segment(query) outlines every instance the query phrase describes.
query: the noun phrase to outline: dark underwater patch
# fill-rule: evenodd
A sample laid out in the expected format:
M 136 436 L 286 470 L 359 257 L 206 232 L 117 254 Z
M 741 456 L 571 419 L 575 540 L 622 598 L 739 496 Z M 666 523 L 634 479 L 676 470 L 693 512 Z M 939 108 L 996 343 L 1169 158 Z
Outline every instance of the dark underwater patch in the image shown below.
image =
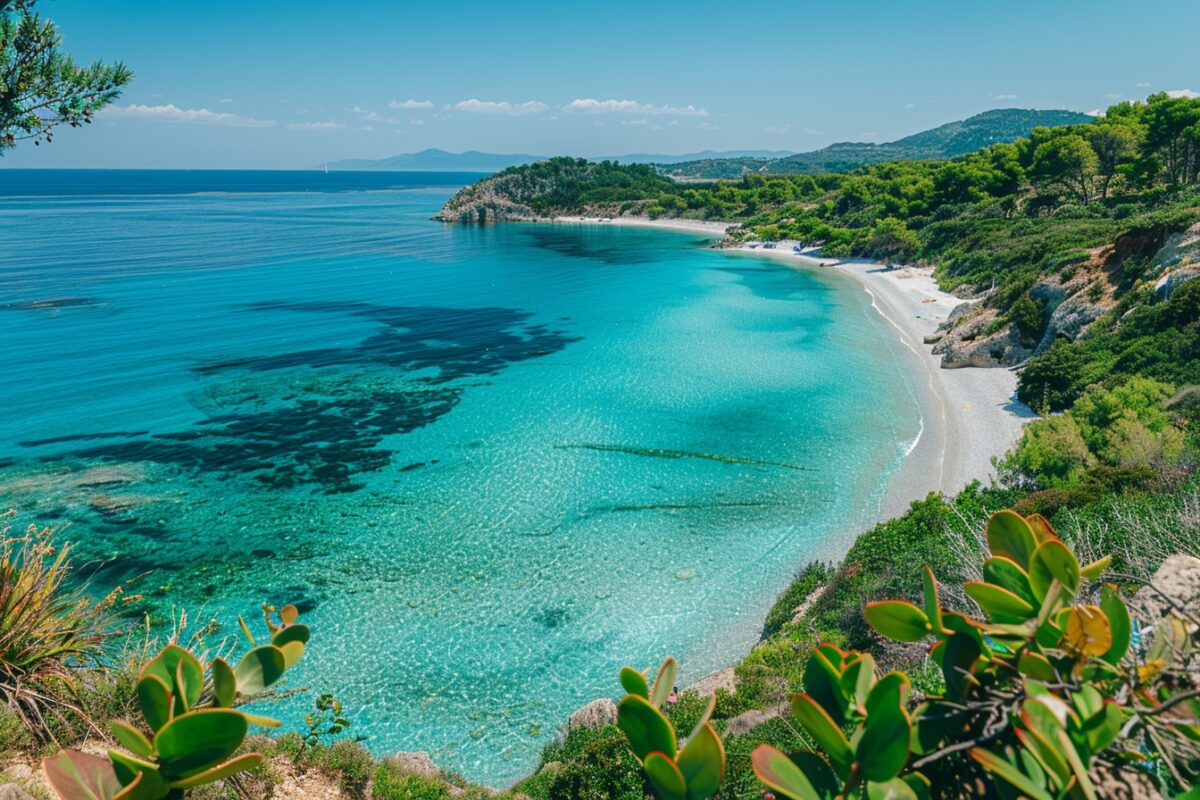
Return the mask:
M 509 308 L 458 309 L 416 306 L 380 306 L 355 302 L 271 303 L 247 306 L 247 313 L 285 312 L 339 314 L 368 319 L 379 324 L 381 330 L 352 345 L 225 360 L 196 367 L 195 372 L 206 377 L 253 376 L 238 383 L 236 392 L 212 391 L 206 417 L 184 431 L 129 435 L 130 440 L 83 447 L 56 457 L 151 462 L 170 465 L 223 479 L 247 476 L 267 488 L 290 488 L 305 485 L 329 494 L 357 491 L 362 486 L 353 476 L 382 469 L 390 463 L 394 451 L 381 447 L 384 437 L 407 433 L 432 423 L 456 407 L 465 388 L 463 380 L 497 374 L 510 364 L 558 352 L 575 339 L 531 321 L 531 313 Z M 63 441 L 108 438 L 121 435 L 86 433 L 57 439 Z

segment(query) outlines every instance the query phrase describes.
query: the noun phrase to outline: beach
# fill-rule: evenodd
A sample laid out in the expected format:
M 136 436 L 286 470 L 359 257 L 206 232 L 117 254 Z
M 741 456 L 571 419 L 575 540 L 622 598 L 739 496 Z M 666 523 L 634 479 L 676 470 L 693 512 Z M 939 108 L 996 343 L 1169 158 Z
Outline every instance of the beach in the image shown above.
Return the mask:
M 1011 370 L 1000 368 L 941 369 L 940 359 L 923 340 L 944 323 L 955 308 L 967 301 L 939 290 L 930 268 L 904 267 L 889 269 L 875 262 L 820 257 L 808 250 L 801 254 L 793 252 L 794 242 L 784 242 L 771 249 L 746 245 L 726 250 L 731 256 L 766 257 L 799 269 L 817 269 L 855 281 L 868 295 L 872 305 L 895 332 L 907 352 L 922 418 L 922 431 L 893 478 L 879 518 L 884 519 L 904 513 L 911 502 L 937 490 L 950 497 L 975 479 L 986 482 L 994 476 L 993 458 L 1001 457 L 1018 441 L 1024 424 L 1037 415 L 1015 398 L 1017 375 Z M 716 221 L 634 218 L 558 217 L 554 222 L 649 227 L 721 237 L 736 224 Z

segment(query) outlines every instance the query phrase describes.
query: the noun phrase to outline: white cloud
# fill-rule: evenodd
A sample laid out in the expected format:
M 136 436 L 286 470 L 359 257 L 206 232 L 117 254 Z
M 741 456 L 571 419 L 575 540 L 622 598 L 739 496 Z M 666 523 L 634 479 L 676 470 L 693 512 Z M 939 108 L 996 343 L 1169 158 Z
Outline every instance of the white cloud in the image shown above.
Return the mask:
M 394 109 L 416 110 L 417 109 L 430 109 L 434 108 L 433 102 L 428 100 L 422 101 L 410 99 L 403 101 L 393 100 L 388 103 L 388 107 Z
M 712 123 L 706 121 L 701 123 L 698 127 L 701 129 L 706 130 L 716 131 L 720 130 L 720 127 L 712 124 Z
M 916 104 L 912 102 L 907 102 L 904 107 L 907 109 L 910 109 L 915 108 Z
M 1083 113 L 1087 116 L 1096 117 L 1101 117 L 1105 116 L 1105 111 L 1099 108 L 1096 108 Z
M 374 126 L 370 125 L 366 125 L 364 126 L 360 126 L 359 130 L 364 131 L 373 131 L 375 130 Z
M 418 118 L 413 118 L 409 120 L 409 124 L 415 126 L 420 126 L 425 124 L 425 120 Z
M 780 126 L 772 125 L 765 128 L 763 132 L 770 134 L 786 134 L 791 132 L 791 128 L 790 124 Z
M 1169 90 L 1165 93 L 1170 97 L 1175 98 L 1184 98 L 1193 99 L 1200 98 L 1200 92 L 1197 92 L 1190 89 L 1179 89 L 1177 90 Z
M 627 126 L 644 126 L 648 125 L 648 120 L 644 118 L 638 118 L 640 119 L 629 120 L 625 120 L 621 122 L 622 125 Z
M 518 116 L 546 112 L 550 107 L 539 101 L 528 101 L 523 103 L 515 104 L 504 101 L 484 101 L 473 98 L 456 103 L 453 108 L 460 111 L 475 113 L 500 114 L 512 116 Z
M 1148 82 L 1143 81 L 1136 84 L 1136 88 L 1149 88 L 1152 84 Z
M 234 127 L 260 128 L 276 126 L 274 121 L 263 120 L 222 112 L 214 112 L 205 108 L 193 109 L 183 109 L 171 104 L 152 106 L 132 104 L 124 107 L 112 106 L 98 113 L 103 116 L 114 117 L 120 116 L 143 119 L 229 126 Z
M 1103 96 L 1107 99 L 1112 100 L 1116 100 L 1121 99 L 1122 95 L 1116 92 L 1108 92 Z
M 990 96 L 992 100 L 1013 100 L 1018 99 L 1018 95 L 1009 93 L 1002 93 Z
M 346 126 L 342 123 L 330 120 L 326 122 L 316 122 L 312 123 L 308 122 L 292 123 L 286 126 L 289 130 L 300 131 L 328 132 L 342 129 Z
M 823 135 L 825 132 L 811 128 L 806 128 L 804 132 L 809 135 Z
M 656 106 L 641 103 L 631 100 L 618 100 L 614 99 L 602 100 L 592 98 L 574 99 L 564 107 L 564 111 L 595 114 L 604 113 L 632 113 L 646 115 L 660 115 L 706 117 L 710 115 L 706 110 L 690 105 L 681 107 L 668 105 Z
M 221 98 L 218 102 L 221 104 L 231 104 L 235 102 L 233 98 L 225 97 L 226 98 Z

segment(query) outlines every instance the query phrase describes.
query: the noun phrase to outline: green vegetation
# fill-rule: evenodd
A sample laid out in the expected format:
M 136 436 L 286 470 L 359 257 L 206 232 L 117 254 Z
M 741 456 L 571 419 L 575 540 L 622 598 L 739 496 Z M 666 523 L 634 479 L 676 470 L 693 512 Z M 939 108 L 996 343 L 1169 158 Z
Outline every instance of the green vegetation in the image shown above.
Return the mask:
M 234 667 L 218 656 L 206 665 L 186 649 L 172 643 L 142 667 L 136 693 L 143 722 L 140 726 L 121 719 L 110 722 L 111 733 L 125 750 L 110 750 L 107 758 L 69 749 L 43 761 L 48 780 L 63 800 L 157 800 L 183 797 L 187 790 L 224 780 L 261 765 L 264 756 L 255 752 L 232 757 L 244 743 L 250 724 L 277 726 L 277 722 L 236 710 L 234 706 L 261 694 L 301 659 L 310 634 L 308 627 L 297 623 L 298 610 L 289 604 L 278 611 L 278 623 L 271 618 L 275 610 L 264 605 L 264 615 L 271 638 L 258 644 L 244 621 L 238 620 L 251 648 Z
M 1026 136 L 1035 128 L 1085 123 L 1089 118 L 1076 112 L 1052 110 L 994 109 L 963 120 L 949 123 L 886 144 L 874 144 L 847 142 L 834 144 L 816 151 L 777 158 L 718 158 L 661 166 L 662 171 L 672 176 L 694 179 L 737 179 L 747 172 L 781 174 L 846 172 L 868 165 L 891 161 L 950 158 L 970 153 L 990 145 Z
M 61 125 L 77 127 L 92 121 L 96 112 L 119 97 L 123 86 L 132 80 L 133 74 L 123 63 L 105 64 L 97 62 L 85 67 L 78 66 L 69 54 L 61 51 L 61 38 L 53 23 L 40 17 L 33 9 L 36 0 L 0 0 L 0 154 L 21 140 L 31 140 L 36 144 L 52 141 L 52 128 Z
M 754 772 L 768 788 L 794 800 L 871 797 L 925 798 L 986 776 L 1000 796 L 1018 795 L 1041 800 L 1097 797 L 1095 765 L 1102 762 L 1118 772 L 1131 763 L 1149 760 L 1166 766 L 1183 789 L 1182 775 L 1200 767 L 1187 743 L 1200 740 L 1195 653 L 1188 626 L 1198 623 L 1184 608 L 1172 607 L 1154 627 L 1148 648 L 1135 643 L 1132 616 L 1117 586 L 1097 582 L 1113 563 L 1109 556 L 1083 566 L 1045 518 L 1001 511 L 991 516 L 985 531 L 987 554 L 979 580 L 964 582 L 962 590 L 984 613 L 975 619 L 944 601 L 932 569 L 924 567 L 920 605 L 897 599 L 866 603 L 864 617 L 875 632 L 901 644 L 934 640 L 929 654 L 941 673 L 941 686 L 910 702 L 913 680 L 895 669 L 879 677 L 874 656 L 824 643 L 811 650 L 804 670 L 803 691 L 792 698 L 791 709 L 811 745 L 788 755 L 769 744 L 760 744 L 750 755 Z M 723 774 L 726 754 L 718 748 L 702 750 L 689 738 L 694 757 L 708 759 L 684 772 L 664 768 L 674 750 L 673 729 L 653 706 L 636 702 L 646 681 L 627 668 L 620 677 L 631 693 L 622 704 L 622 727 L 658 795 L 665 800 L 700 800 L 717 790 L 709 782 L 695 787 L 682 776 Z

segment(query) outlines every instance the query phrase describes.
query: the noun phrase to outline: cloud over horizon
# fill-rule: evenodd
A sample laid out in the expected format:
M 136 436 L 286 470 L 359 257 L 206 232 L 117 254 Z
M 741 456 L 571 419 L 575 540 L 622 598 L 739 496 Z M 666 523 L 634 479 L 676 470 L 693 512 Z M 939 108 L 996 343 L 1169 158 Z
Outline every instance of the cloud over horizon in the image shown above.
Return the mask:
M 1165 93 L 1170 97 L 1175 98 L 1184 98 L 1193 99 L 1200 98 L 1200 92 L 1189 89 L 1179 89 L 1175 90 L 1169 90 Z
M 564 107 L 563 111 L 594 114 L 611 113 L 629 113 L 649 115 L 667 115 L 705 117 L 710 116 L 705 109 L 689 105 L 680 107 L 667 105 L 655 106 L 631 100 L 618 100 L 614 99 L 602 100 L 591 98 L 574 99 Z
M 410 99 L 403 101 L 393 100 L 388 103 L 388 107 L 392 109 L 403 109 L 407 110 L 428 109 L 434 108 L 434 102 L 427 100 L 421 101 Z
M 453 106 L 454 110 L 472 113 L 501 114 L 511 116 L 518 116 L 544 112 L 548 110 L 549 106 L 539 101 L 531 100 L 523 103 L 515 104 L 505 101 L 484 101 L 474 98 L 462 101 Z
M 270 120 L 264 120 L 223 112 L 214 112 L 206 108 L 192 109 L 184 109 L 172 104 L 151 106 L 139 104 L 131 104 L 123 107 L 110 106 L 98 112 L 97 117 L 121 117 L 156 120 L 170 122 L 218 125 L 247 128 L 264 128 L 273 127 L 278 123 Z

